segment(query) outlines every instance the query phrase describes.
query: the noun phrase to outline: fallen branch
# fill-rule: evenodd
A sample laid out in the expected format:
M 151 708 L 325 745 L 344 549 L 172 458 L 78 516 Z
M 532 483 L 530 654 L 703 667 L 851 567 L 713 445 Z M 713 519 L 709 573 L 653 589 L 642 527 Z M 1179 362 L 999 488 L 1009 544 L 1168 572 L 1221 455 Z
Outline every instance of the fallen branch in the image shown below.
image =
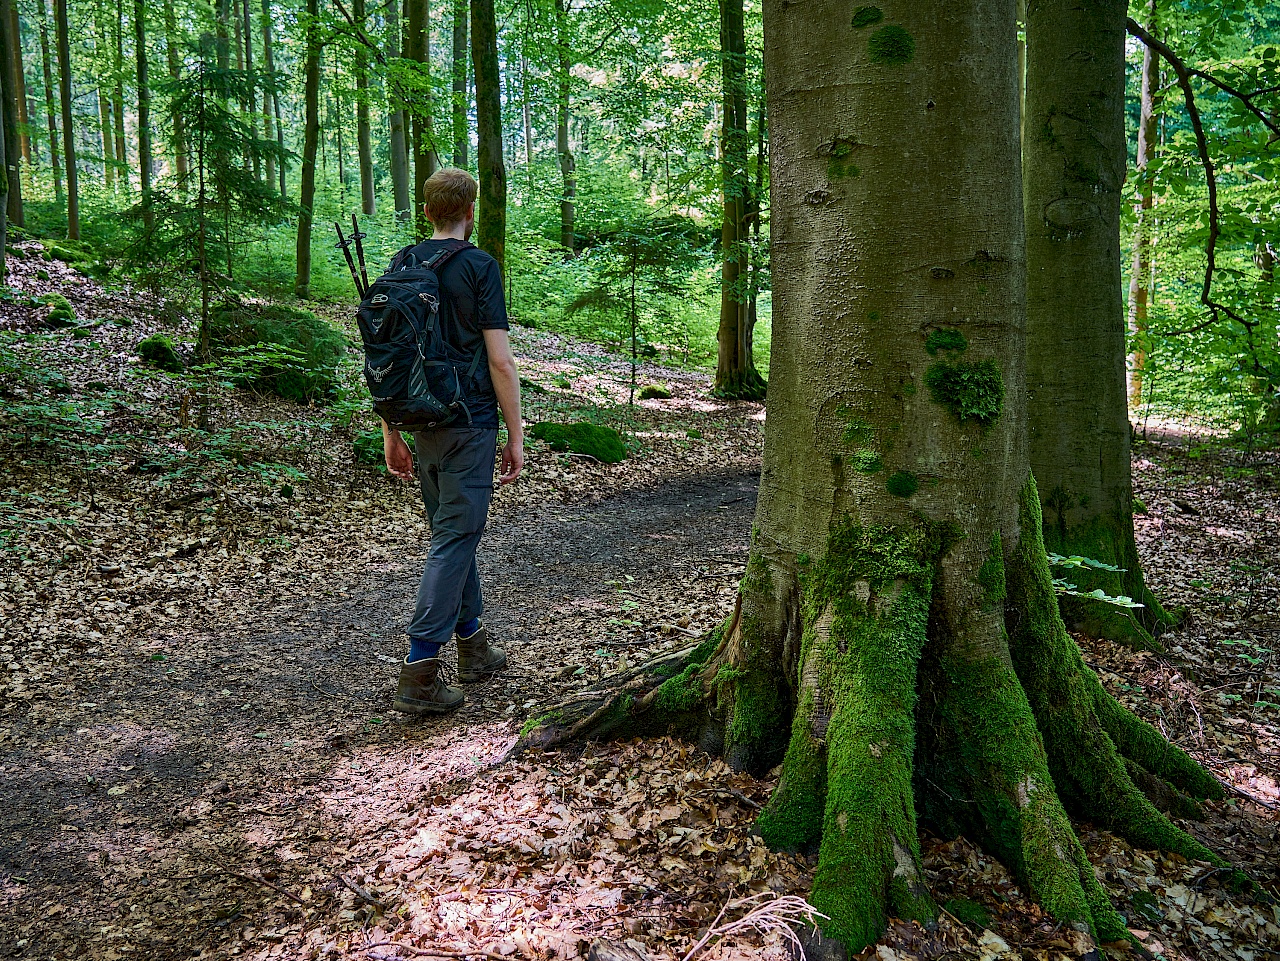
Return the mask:
M 684 957 L 681 961 L 690 961 L 715 938 L 722 939 L 731 935 L 752 932 L 759 934 L 778 933 L 789 943 L 794 954 L 803 961 L 805 956 L 803 946 L 793 930 L 797 926 L 815 926 L 816 920 L 828 918 L 801 897 L 788 895 L 779 897 L 770 891 L 726 903 L 703 936 Z M 722 925 L 721 920 L 730 909 L 742 908 L 754 905 L 740 918 Z
M 340 873 L 335 876 L 359 898 L 366 903 L 384 912 L 389 911 L 389 906 L 362 887 L 349 880 L 345 875 Z
M 393 947 L 407 952 L 416 957 L 462 958 L 481 957 L 491 959 L 495 961 L 509 961 L 509 957 L 482 949 L 472 949 L 460 950 L 431 948 L 424 949 L 396 941 L 385 941 L 372 943 L 364 946 L 358 950 L 366 952 L 383 947 Z

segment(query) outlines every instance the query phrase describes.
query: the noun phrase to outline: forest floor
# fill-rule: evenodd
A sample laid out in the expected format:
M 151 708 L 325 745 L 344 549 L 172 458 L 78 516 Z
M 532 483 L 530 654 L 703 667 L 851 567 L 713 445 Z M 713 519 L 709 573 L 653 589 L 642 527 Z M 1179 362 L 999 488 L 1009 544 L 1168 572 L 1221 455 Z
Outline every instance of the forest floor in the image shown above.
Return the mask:
M 643 364 L 639 381 L 666 385 L 674 396 L 627 407 L 628 363 L 605 349 L 531 331 L 515 331 L 530 420 L 587 416 L 625 429 L 634 448 L 627 462 L 609 467 L 530 444 L 526 475 L 498 493 L 481 555 L 490 628 L 510 649 L 510 670 L 469 690 L 466 708 L 447 719 L 406 720 L 387 712 L 427 536 L 416 489 L 352 459 L 351 434 L 324 410 L 218 389 L 208 432 L 194 429 L 200 399 L 190 383 L 139 366 L 133 345 L 161 325 L 145 294 L 108 290 L 34 254 L 13 263 L 12 283 L 26 293 L 65 292 L 81 319 L 75 328 L 44 330 L 44 311 L 19 298 L 0 305 L 0 861 L 0 955 L 46 959 L 486 956 L 578 958 L 594 938 L 633 939 L 655 958 L 683 958 L 724 906 L 764 892 L 806 894 L 814 861 L 767 851 L 750 829 L 774 782 L 734 773 L 691 746 L 666 739 L 597 744 L 579 752 L 505 758 L 535 706 L 703 634 L 727 614 L 746 558 L 764 418 L 759 405 L 713 401 L 701 374 Z M 1140 550 L 1156 593 L 1192 614 L 1159 656 L 1086 641 L 1085 652 L 1110 690 L 1207 765 L 1233 792 L 1188 830 L 1254 874 L 1264 891 L 1232 896 L 1208 868 L 1136 849 L 1082 824 L 1084 846 L 1143 944 L 1161 958 L 1280 959 L 1280 912 L 1263 892 L 1280 893 L 1280 657 L 1280 460 L 1167 433 L 1136 448 Z M 895 923 L 871 957 L 1053 958 L 1076 953 L 1000 865 L 961 839 L 924 837 L 930 887 L 948 911 L 933 931 Z M 783 958 L 781 942 L 748 934 L 713 943 L 703 957 Z

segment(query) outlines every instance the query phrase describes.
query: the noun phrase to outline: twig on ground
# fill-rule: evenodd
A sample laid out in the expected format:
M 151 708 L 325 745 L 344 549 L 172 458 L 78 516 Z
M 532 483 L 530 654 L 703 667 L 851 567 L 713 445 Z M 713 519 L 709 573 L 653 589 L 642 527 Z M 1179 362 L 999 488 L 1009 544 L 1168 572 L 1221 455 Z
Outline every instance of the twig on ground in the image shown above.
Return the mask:
M 320 688 L 314 680 L 310 680 L 310 685 L 314 690 L 324 696 L 337 699 L 340 699 L 345 695 L 328 692 Z
M 509 957 L 479 948 L 459 950 L 430 948 L 426 949 L 420 948 L 397 941 L 382 941 L 363 946 L 359 950 L 366 952 L 382 947 L 393 947 L 407 952 L 416 957 L 464 958 L 477 957 L 492 959 L 496 961 L 509 961 Z
M 359 898 L 366 903 L 384 912 L 390 909 L 388 904 L 374 896 L 367 890 L 348 879 L 344 874 L 339 873 L 335 876 L 340 881 Z
M 233 870 L 218 862 L 214 862 L 215 866 L 220 870 L 200 875 L 200 877 L 215 877 L 220 874 L 236 878 L 245 882 L 260 885 L 271 889 L 301 905 L 306 905 L 305 901 L 297 895 L 259 876 L 246 874 Z

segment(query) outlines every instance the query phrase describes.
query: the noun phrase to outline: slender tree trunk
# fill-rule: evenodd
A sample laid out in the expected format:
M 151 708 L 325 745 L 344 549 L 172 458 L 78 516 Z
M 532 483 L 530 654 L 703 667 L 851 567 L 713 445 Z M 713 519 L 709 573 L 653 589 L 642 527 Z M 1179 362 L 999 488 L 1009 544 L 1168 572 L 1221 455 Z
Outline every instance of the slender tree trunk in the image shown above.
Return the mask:
M 171 145 L 174 157 L 174 170 L 180 193 L 185 196 L 188 173 L 188 163 L 185 122 L 179 111 L 171 109 L 172 140 Z M 171 80 L 177 81 L 181 75 L 176 18 L 173 0 L 164 0 L 163 11 L 165 26 L 165 38 L 168 73 Z
M 1067 816 L 1066 804 L 1142 845 L 1224 864 L 1151 807 L 1127 772 L 1146 770 L 1202 797 L 1222 795 L 1209 775 L 1107 696 L 1058 619 L 1026 444 L 1025 262 L 1020 185 L 1015 0 L 958 0 L 945 6 L 901 3 L 835 21 L 828 6 L 765 0 L 775 305 L 768 421 L 751 552 L 733 615 L 699 646 L 621 680 L 614 695 L 588 716 L 567 701 L 526 735 L 526 743 L 662 730 L 696 735 L 736 766 L 766 771 L 782 759 L 782 778 L 756 826 L 771 847 L 818 852 L 810 901 L 826 916 L 821 929 L 853 954 L 877 940 L 888 918 L 927 920 L 936 913 L 920 864 L 917 811 L 950 837 L 962 831 L 1001 859 L 1083 954 L 1128 933 L 1088 861 Z M 926 89 L 935 108 L 904 111 Z M 859 168 L 833 179 L 832 160 Z M 846 137 L 851 150 L 835 154 L 833 138 Z
M 1160 81 L 1160 58 L 1144 45 L 1136 165 L 1141 191 L 1134 236 L 1134 255 L 1129 287 L 1128 322 L 1133 345 L 1129 363 L 1129 403 L 1133 408 L 1143 404 L 1143 383 L 1146 361 L 1146 337 L 1148 325 L 1149 281 L 1152 271 L 1153 244 L 1151 234 L 1153 210 L 1153 179 L 1147 175 L 1147 167 L 1154 158 L 1158 135 L 1156 110 Z M 1147 29 L 1154 34 L 1158 29 L 1156 0 L 1149 0 Z
M 278 173 L 279 181 L 279 193 L 282 198 L 287 198 L 286 179 L 288 162 L 284 159 L 285 142 L 279 94 L 273 87 L 271 96 L 277 142 L 281 156 Z M 268 74 L 275 75 L 271 22 L 270 0 L 262 0 L 263 53 L 265 66 Z
M 368 54 L 361 43 L 356 50 L 355 62 L 357 107 L 357 140 L 363 213 L 369 217 L 375 214 L 375 191 L 370 122 L 368 72 Z M 363 30 L 366 23 L 365 0 L 353 0 L 352 8 L 354 17 Z
M 21 151 L 21 155 L 29 169 L 33 162 L 29 129 L 29 115 L 20 18 L 17 1 L 10 0 L 10 32 L 13 39 L 14 53 L 14 90 L 17 103 L 17 114 Z
M 112 129 L 113 119 L 108 89 L 100 83 L 97 96 L 102 154 L 103 184 L 109 190 L 114 192 L 116 183 L 115 150 Z
M 1026 129 L 1033 132 L 1024 148 L 1028 271 L 1028 363 L 1030 459 L 1042 498 L 1046 545 L 1051 552 L 1089 557 L 1124 569 L 1124 573 L 1086 572 L 1072 580 L 1084 589 L 1126 595 L 1145 605 L 1140 619 L 1112 606 L 1064 597 L 1063 612 L 1069 623 L 1091 634 L 1145 645 L 1166 616 L 1144 583 L 1134 540 L 1130 442 L 1126 382 L 1125 310 L 1122 298 L 1119 230 L 1121 193 L 1127 161 L 1124 120 L 1126 0 L 1072 6 L 1068 0 L 1048 0 L 1029 6 Z
M 428 0 L 404 0 L 406 15 L 406 30 L 404 40 L 404 57 L 418 65 L 420 89 L 416 91 L 410 109 L 413 149 L 414 207 L 419 235 L 426 235 L 431 231 L 423 209 L 425 180 L 438 168 L 438 158 L 434 143 L 433 106 L 430 94 L 430 77 L 429 6 Z
M 497 30 L 493 0 L 471 0 L 472 55 L 476 89 L 477 135 L 477 167 L 479 178 L 479 209 L 476 228 L 476 244 L 497 259 L 500 269 L 505 265 L 506 196 L 507 188 L 502 146 L 501 83 L 497 46 Z
M 560 207 L 561 217 L 561 245 L 571 254 L 576 251 L 575 220 L 576 198 L 576 163 L 569 139 L 571 74 L 572 60 L 570 45 L 568 16 L 564 0 L 555 0 L 556 32 L 558 61 L 556 143 L 562 181 L 562 191 Z
M 271 94 L 269 89 L 263 89 L 261 109 L 263 128 L 263 138 L 269 142 L 275 140 L 273 117 L 271 106 Z M 274 154 L 267 154 L 264 163 L 265 182 L 267 186 L 275 189 L 277 185 L 277 162 Z M 264 71 L 266 67 L 264 58 Z
M 453 145 L 452 152 L 452 166 L 465 170 L 468 163 L 469 135 L 468 112 L 468 66 L 469 62 L 468 29 L 469 8 L 467 0 L 453 0 L 452 47 L 452 109 L 451 113 Z
M 8 229 L 8 207 L 9 175 L 0 179 L 0 283 L 7 283 L 7 253 Z M 0 123 L 0 157 L 6 156 L 5 124 Z M 0 93 L 7 97 L 10 80 L 8 76 L 0 75 Z
M 412 205 L 404 102 L 397 85 L 391 84 L 388 89 L 389 137 L 389 155 L 394 207 L 397 219 L 403 220 L 412 217 Z M 401 35 L 402 21 L 398 0 L 390 0 L 386 22 L 386 42 L 390 56 L 399 56 L 403 54 Z
M 751 299 L 748 287 L 749 240 L 747 214 L 749 188 L 748 171 L 749 135 L 747 117 L 746 78 L 746 55 L 743 0 L 720 0 L 722 103 L 721 162 L 723 213 L 721 240 L 721 305 L 718 332 L 718 360 L 713 392 L 720 396 L 758 399 L 764 395 L 764 383 L 756 369 L 750 350 L 752 339 L 749 311 Z M 828 173 L 832 179 L 845 175 L 842 160 L 833 154 Z
M 124 186 L 127 194 L 131 189 L 131 181 L 129 172 L 124 113 L 124 56 L 123 39 L 124 3 L 117 3 L 114 27 L 113 87 L 112 106 L 114 121 L 114 134 L 115 156 L 118 166 L 118 182 Z
M 533 143 L 531 96 L 529 82 L 529 66 L 524 47 L 525 39 L 522 38 L 520 66 L 524 156 L 527 188 L 532 195 L 534 174 L 533 161 Z
M 244 68 L 250 75 L 254 72 L 253 55 L 253 33 L 250 0 L 237 0 L 242 3 L 241 11 L 244 58 Z M 247 103 L 250 135 L 255 141 L 258 137 L 257 119 L 258 115 L 256 85 L 250 85 L 247 95 Z M 256 180 L 262 180 L 262 161 L 255 151 L 252 158 L 253 173 Z
M 78 184 L 72 106 L 71 72 L 72 68 L 68 33 L 67 0 L 54 0 L 54 14 L 56 41 L 58 56 L 63 147 L 66 160 L 68 239 L 80 240 Z
M 38 0 L 38 10 L 45 106 L 55 193 L 55 201 L 59 204 L 63 203 L 62 175 L 60 158 L 59 135 L 56 117 L 55 99 L 47 22 L 48 13 L 46 0 Z
M 136 65 L 137 101 L 137 128 L 141 194 L 145 227 L 149 230 L 154 222 L 150 205 L 151 197 L 153 160 L 150 124 L 150 94 L 146 45 L 146 0 L 134 0 L 133 12 Z
M 21 186 L 22 172 L 22 146 L 19 134 L 19 102 L 17 94 L 17 76 L 20 69 L 20 43 L 11 26 L 16 21 L 12 14 L 12 0 L 0 0 L 0 54 L 3 58 L 3 97 L 4 155 L 8 186 L 6 202 L 8 223 L 20 227 L 24 225 L 23 199 Z
M 296 248 L 297 270 L 295 282 L 295 295 L 301 298 L 309 297 L 311 280 L 311 241 L 315 187 L 315 169 L 319 132 L 319 95 L 321 64 L 321 49 L 318 20 L 319 12 L 318 0 L 306 0 L 307 18 L 305 76 L 305 120 L 297 242 Z

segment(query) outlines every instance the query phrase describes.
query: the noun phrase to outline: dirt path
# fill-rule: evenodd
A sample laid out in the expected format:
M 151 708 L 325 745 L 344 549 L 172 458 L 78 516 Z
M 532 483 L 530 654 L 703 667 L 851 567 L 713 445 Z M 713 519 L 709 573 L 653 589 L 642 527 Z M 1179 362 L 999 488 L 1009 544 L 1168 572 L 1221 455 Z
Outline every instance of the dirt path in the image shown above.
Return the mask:
M 725 473 L 613 497 L 592 505 L 556 505 L 494 520 L 482 549 L 489 623 L 510 642 L 512 670 L 470 691 L 468 704 L 456 718 L 405 722 L 386 712 L 421 557 L 409 557 L 387 570 L 352 570 L 350 579 L 264 607 L 244 621 L 213 624 L 200 620 L 156 641 L 150 659 L 100 663 L 91 697 L 18 734 L 0 757 L 0 862 L 8 879 L 0 893 L 0 945 L 18 957 L 186 958 L 243 936 L 265 912 L 279 921 L 301 923 L 305 908 L 341 889 L 331 869 L 342 862 L 364 805 L 403 810 L 421 792 L 439 793 L 500 755 L 531 703 L 617 661 L 684 638 L 680 628 L 644 633 L 627 623 L 627 613 L 642 604 L 669 605 L 669 621 L 697 625 L 701 611 L 688 602 L 711 583 L 727 594 L 745 557 L 755 485 L 753 474 Z M 602 644 L 600 622 L 616 622 Z

